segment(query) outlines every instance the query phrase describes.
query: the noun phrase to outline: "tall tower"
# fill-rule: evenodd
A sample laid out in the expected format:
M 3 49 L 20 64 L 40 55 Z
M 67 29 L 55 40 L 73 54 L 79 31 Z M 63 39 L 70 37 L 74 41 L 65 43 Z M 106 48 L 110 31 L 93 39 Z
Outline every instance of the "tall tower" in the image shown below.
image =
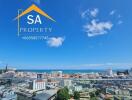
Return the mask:
M 8 64 L 6 64 L 5 71 L 6 73 L 8 70 Z
M 111 68 L 109 69 L 108 69 L 107 73 L 109 76 L 113 76 L 113 72 Z

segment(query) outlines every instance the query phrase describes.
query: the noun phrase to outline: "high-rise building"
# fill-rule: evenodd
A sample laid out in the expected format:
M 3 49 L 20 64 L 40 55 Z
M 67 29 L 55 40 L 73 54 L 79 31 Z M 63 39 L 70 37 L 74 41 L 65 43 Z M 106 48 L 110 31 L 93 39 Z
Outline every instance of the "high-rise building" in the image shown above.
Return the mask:
M 31 82 L 30 83 L 30 87 L 29 85 L 30 89 L 37 91 L 37 90 L 41 90 L 46 89 L 46 85 L 45 87 L 46 81 L 42 79 L 42 74 L 37 74 L 37 79 L 36 79 Z
M 35 90 L 41 90 L 45 89 L 45 81 L 43 80 L 34 80 L 32 85 L 32 89 Z
M 113 76 L 113 72 L 111 68 L 107 70 L 107 75 L 112 77 Z

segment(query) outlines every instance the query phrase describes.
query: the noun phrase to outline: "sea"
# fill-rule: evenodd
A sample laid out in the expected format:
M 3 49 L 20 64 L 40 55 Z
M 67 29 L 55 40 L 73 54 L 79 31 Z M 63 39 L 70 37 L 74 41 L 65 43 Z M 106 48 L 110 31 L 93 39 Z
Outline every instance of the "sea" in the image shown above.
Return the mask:
M 101 69 L 103 70 L 99 69 L 101 70 L 90 70 L 92 69 L 88 70 L 89 69 L 83 70 L 67 70 L 59 69 L 45 70 L 40 69 L 42 70 L 33 70 L 27 69 L 29 70 L 25 69 L 27 70 L 21 69 L 23 70 L 18 70 L 16 71 L 23 72 L 31 72 L 42 73 L 46 72 L 47 73 L 51 73 L 53 71 L 61 71 L 65 74 L 69 74 L 80 73 L 103 73 L 107 71 L 108 70 Z M 121 70 L 113 70 L 113 72 L 122 71 L 124 70 L 119 69 Z

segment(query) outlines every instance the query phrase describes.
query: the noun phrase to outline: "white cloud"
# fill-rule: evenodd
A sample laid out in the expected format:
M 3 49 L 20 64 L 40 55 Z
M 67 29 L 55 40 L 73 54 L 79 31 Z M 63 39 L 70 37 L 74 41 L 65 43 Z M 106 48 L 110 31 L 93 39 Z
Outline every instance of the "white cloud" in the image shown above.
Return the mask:
M 119 14 L 117 13 L 117 10 L 112 10 L 111 12 L 108 12 L 108 15 L 112 15 L 108 17 L 106 16 L 105 18 L 103 18 L 101 16 L 97 16 L 99 13 L 101 13 L 98 8 L 88 9 L 81 13 L 81 17 L 82 17 L 82 19 L 86 19 L 86 21 L 85 24 L 83 26 L 84 31 L 87 33 L 88 37 L 94 37 L 94 36 L 98 36 L 98 35 L 104 35 L 104 34 L 107 34 L 111 30 L 114 24 L 117 24 L 119 25 L 122 24 L 123 22 L 121 19 L 122 16 Z M 116 23 L 114 23 L 114 20 L 115 18 L 113 18 L 113 17 L 118 17 L 116 18 Z M 107 19 L 108 21 L 100 21 L 100 20 L 104 20 L 105 19 L 106 20 L 106 18 L 109 18 L 109 19 Z M 112 17 L 112 18 L 109 18 L 109 17 Z M 112 16 L 113 14 L 114 16 Z M 118 19 L 117 18 L 118 18 Z
M 40 0 L 30 0 L 33 2 L 37 4 L 40 4 Z
M 51 47 L 58 47 L 62 45 L 65 39 L 66 38 L 60 37 L 51 37 L 53 38 L 49 38 L 47 41 L 47 44 Z
M 91 22 L 91 23 L 86 24 L 84 27 L 85 31 L 88 35 L 89 37 L 93 37 L 94 36 L 106 34 L 108 31 L 109 29 L 110 31 L 113 25 L 112 23 L 108 21 L 106 22 L 97 22 L 94 18 Z
M 119 18 L 123 17 L 119 14 L 118 17 Z
M 84 18 L 91 17 L 89 16 L 94 17 L 96 17 L 99 12 L 98 8 L 95 8 L 91 10 L 88 9 L 81 13 L 81 17 Z
M 119 25 L 123 23 L 122 19 L 121 21 L 120 19 L 117 24 L 119 24 Z
M 114 67 L 118 68 L 116 67 L 121 68 L 130 67 L 131 68 L 132 67 L 132 63 L 97 63 L 93 64 L 84 64 L 80 66 L 89 67 L 96 67 L 94 68 L 100 67 L 98 68 L 103 67 Z
M 120 68 L 120 70 L 123 69 L 125 70 L 128 69 L 132 68 L 132 63 L 87 63 L 85 64 L 71 65 L 65 66 L 66 69 L 72 68 L 73 69 L 86 69 L 84 70 L 89 69 L 93 70 L 96 69 L 96 70 L 99 69 L 99 70 L 102 69 L 104 70 L 113 69 L 113 70 L 118 69 L 119 70 Z
M 112 10 L 110 13 L 110 15 L 114 15 L 116 11 L 117 10 Z
M 90 9 L 86 10 L 85 11 L 81 13 L 81 17 L 83 18 L 87 18 L 85 17 L 89 16 L 89 10 Z
M 90 11 L 91 16 L 96 17 L 99 11 L 97 8 L 94 8 L 94 9 Z

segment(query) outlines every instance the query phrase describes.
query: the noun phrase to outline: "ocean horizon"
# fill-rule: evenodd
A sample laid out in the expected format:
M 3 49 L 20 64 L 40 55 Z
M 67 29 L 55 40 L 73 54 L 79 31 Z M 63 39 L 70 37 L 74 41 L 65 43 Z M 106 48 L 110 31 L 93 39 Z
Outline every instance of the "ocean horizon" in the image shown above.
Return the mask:
M 31 72 L 42 73 L 46 72 L 47 73 L 51 73 L 53 71 L 61 71 L 65 74 L 69 74 L 80 73 L 103 73 L 107 71 L 107 69 L 70 69 L 72 70 L 68 69 L 19 69 L 16 71 L 23 72 Z M 126 70 L 128 69 L 114 69 L 113 72 L 121 71 Z

